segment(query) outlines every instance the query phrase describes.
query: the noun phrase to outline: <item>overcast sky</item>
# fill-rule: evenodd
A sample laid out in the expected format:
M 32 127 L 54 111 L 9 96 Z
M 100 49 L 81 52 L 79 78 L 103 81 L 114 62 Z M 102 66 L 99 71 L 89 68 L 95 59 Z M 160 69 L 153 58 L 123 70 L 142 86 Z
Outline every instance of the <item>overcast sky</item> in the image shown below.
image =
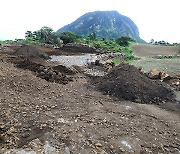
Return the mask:
M 20 38 L 24 38 L 24 33 L 28 30 L 34 31 L 39 29 L 44 26 L 50 27 L 55 31 L 63 26 L 72 22 L 79 17 L 84 14 L 88 12 L 100 10 L 116 10 L 120 13 L 131 18 L 139 28 L 141 38 L 148 42 L 152 39 L 158 40 L 164 40 L 170 42 L 180 42 L 180 0 L 0 0 L 0 40 Z

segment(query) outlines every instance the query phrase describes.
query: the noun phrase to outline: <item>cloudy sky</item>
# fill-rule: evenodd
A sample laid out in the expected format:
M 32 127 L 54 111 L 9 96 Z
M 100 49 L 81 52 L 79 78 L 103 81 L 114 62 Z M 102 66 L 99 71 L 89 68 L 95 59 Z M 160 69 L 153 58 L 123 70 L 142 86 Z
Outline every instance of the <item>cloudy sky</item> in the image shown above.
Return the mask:
M 24 38 L 24 33 L 28 30 L 34 31 L 39 29 L 43 26 L 47 26 L 51 28 L 56 31 L 63 26 L 70 23 L 76 19 L 80 16 L 88 12 L 100 10 L 117 10 L 121 14 L 125 15 L 131 18 L 139 28 L 141 38 L 149 42 L 152 38 L 156 40 L 164 40 L 170 42 L 180 42 L 180 0 L 0 0 L 0 19 L 0 40 L 20 38 Z

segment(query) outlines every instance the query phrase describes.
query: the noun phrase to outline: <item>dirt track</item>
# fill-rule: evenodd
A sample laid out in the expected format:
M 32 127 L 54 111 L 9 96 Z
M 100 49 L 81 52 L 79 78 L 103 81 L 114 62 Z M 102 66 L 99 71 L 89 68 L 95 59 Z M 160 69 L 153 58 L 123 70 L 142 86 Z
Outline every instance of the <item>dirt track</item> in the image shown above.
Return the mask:
M 17 149 L 15 151 L 35 151 L 38 153 L 49 152 L 60 153 L 79 153 L 83 154 L 96 153 L 104 154 L 127 153 L 180 153 L 180 120 L 178 108 L 173 104 L 169 103 L 159 106 L 151 104 L 140 104 L 128 101 L 123 101 L 103 94 L 99 91 L 89 82 L 90 78 L 81 72 L 72 75 L 73 81 L 65 85 L 49 82 L 36 76 L 33 71 L 17 68 L 14 64 L 9 61 L 8 55 L 1 55 L 0 66 L 0 104 L 1 108 L 0 117 L 0 143 L 1 153 L 5 153 L 8 149 Z M 166 108 L 169 106 L 175 106 L 175 111 Z

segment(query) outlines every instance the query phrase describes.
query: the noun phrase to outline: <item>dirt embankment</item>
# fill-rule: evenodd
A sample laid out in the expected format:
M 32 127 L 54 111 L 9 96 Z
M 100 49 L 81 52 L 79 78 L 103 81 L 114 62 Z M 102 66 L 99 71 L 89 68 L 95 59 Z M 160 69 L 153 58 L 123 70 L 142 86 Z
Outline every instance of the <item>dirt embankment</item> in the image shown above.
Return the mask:
M 40 50 L 34 46 L 26 45 L 24 45 L 22 46 L 16 50 L 13 54 L 13 55 L 18 56 L 26 57 L 27 58 L 37 58 L 50 59 L 50 57 L 45 53 Z

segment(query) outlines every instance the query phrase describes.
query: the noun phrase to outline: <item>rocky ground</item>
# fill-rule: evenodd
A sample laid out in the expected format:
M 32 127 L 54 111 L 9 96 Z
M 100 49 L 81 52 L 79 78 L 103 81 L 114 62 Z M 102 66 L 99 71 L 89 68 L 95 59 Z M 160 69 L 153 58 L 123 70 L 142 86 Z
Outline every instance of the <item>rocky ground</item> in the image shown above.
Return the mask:
M 111 96 L 107 94 L 103 94 L 92 81 L 96 79 L 85 73 L 82 69 L 74 66 L 73 73 L 67 74 L 64 68 L 60 67 L 58 73 L 52 64 L 48 64 L 42 60 L 44 62 L 30 59 L 31 63 L 39 64 L 32 67 L 26 67 L 30 65 L 22 65 L 20 56 L 13 56 L 7 52 L 0 54 L 0 132 L 0 153 L 8 153 L 39 154 L 44 153 L 55 154 L 59 154 L 63 153 L 68 154 L 72 153 L 75 154 L 105 154 L 134 153 L 180 153 L 180 121 L 179 112 L 180 110 L 178 102 L 166 102 L 157 104 L 141 103 L 137 103 Z M 42 78 L 40 75 L 42 71 L 47 78 Z M 60 81 L 67 81 L 65 82 L 55 82 L 58 75 Z

